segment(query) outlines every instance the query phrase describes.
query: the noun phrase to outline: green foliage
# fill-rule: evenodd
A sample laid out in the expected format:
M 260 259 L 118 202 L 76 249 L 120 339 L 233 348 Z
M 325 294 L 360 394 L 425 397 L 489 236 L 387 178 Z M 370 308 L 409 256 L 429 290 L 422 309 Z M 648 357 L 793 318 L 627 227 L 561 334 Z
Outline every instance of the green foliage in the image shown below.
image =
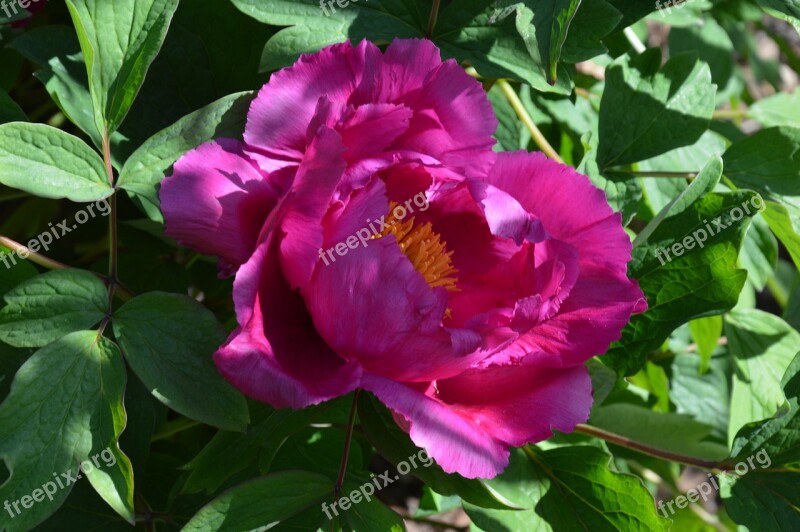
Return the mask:
M 475 530 L 800 530 L 800 273 L 800 91 L 793 80 L 800 71 L 798 0 L 693 1 L 681 6 L 638 0 L 323 0 L 69 0 L 49 3 L 43 13 L 0 11 L 0 505 L 0 531 L 81 530 L 237 531 L 244 530 L 405 530 L 407 521 L 437 522 L 464 508 Z M 420 453 L 408 434 L 407 422 L 364 391 L 299 410 L 278 409 L 246 399 L 219 374 L 212 357 L 237 325 L 230 280 L 221 280 L 213 260 L 186 250 L 165 235 L 158 188 L 180 157 L 201 144 L 223 137 L 241 139 L 252 99 L 275 72 L 330 44 L 368 40 L 383 48 L 395 38 L 427 38 L 482 83 L 499 122 L 494 151 L 543 151 L 575 167 L 603 191 L 634 243 L 628 274 L 643 289 L 648 309 L 632 317 L 615 343 L 586 363 L 594 395 L 589 419 L 570 433 L 511 450 L 509 467 L 495 479 L 465 479 L 431 463 L 401 476 L 393 467 Z M 679 495 L 684 464 L 718 473 L 723 508 L 694 505 L 664 519 L 653 499 Z M 373 484 L 381 473 L 394 480 L 375 496 L 328 515 L 325 509 Z M 80 222 L 81 203 L 106 201 L 113 215 Z M 46 249 L 21 249 L 45 232 L 55 236 Z M 84 478 L 65 486 L 67 471 Z

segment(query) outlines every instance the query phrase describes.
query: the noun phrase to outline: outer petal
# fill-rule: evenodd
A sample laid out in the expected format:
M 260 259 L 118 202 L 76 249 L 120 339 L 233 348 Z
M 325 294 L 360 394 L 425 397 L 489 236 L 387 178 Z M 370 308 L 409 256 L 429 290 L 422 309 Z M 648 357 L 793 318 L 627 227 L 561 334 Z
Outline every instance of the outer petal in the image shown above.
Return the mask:
M 554 429 L 570 433 L 577 424 L 587 420 L 592 403 L 591 381 L 584 366 L 567 369 L 549 367 L 555 362 L 550 356 L 530 353 L 520 364 L 471 370 L 451 379 L 439 381 L 429 386 L 395 382 L 369 374 L 364 375 L 362 387 L 373 393 L 405 422 L 412 440 L 427 451 L 446 472 L 457 473 L 468 478 L 492 478 L 504 470 L 508 462 L 508 447 L 537 442 L 552 436 Z
M 261 151 L 270 158 L 297 161 L 302 159 L 306 140 L 306 129 L 315 113 L 319 99 L 324 96 L 335 102 L 346 102 L 361 82 L 375 77 L 374 69 L 380 60 L 380 50 L 373 44 L 363 40 L 356 48 L 347 42 L 327 47 L 315 54 L 303 55 L 293 66 L 275 73 L 270 80 L 261 90 L 251 106 L 244 137 L 247 144 Z
M 437 382 L 439 400 L 447 404 L 460 415 L 506 444 L 516 446 L 537 442 L 549 438 L 553 434 L 552 429 L 570 433 L 576 424 L 585 422 L 588 418 L 592 403 L 592 385 L 585 366 L 581 365 L 567 369 L 555 367 L 560 363 L 551 356 L 541 353 L 526 354 L 518 365 L 496 366 L 470 370 L 457 377 Z
M 183 244 L 204 254 L 217 256 L 225 263 L 237 267 L 247 261 L 252 253 L 264 222 L 281 195 L 281 190 L 268 176 L 264 175 L 244 153 L 242 143 L 231 139 L 221 139 L 205 144 L 186 154 L 175 164 L 173 175 L 162 182 L 160 197 L 166 225 L 166 233 Z
M 243 393 L 277 408 L 289 407 L 301 408 L 349 393 L 358 386 L 361 370 L 356 364 L 346 363 L 329 348 L 316 332 L 300 295 L 291 289 L 281 272 L 277 247 L 277 232 L 273 231 L 259 247 L 253 257 L 238 273 L 234 289 L 237 300 L 237 314 L 243 325 L 215 355 L 215 361 L 222 374 Z
M 409 433 L 412 441 L 419 446 L 425 448 L 429 455 L 448 473 L 458 473 L 467 478 L 492 478 L 504 470 L 508 464 L 509 452 L 506 446 L 440 402 L 428 396 L 418 387 L 367 374 L 363 379 L 362 387 L 373 393 L 388 407 L 407 420 L 410 425 Z

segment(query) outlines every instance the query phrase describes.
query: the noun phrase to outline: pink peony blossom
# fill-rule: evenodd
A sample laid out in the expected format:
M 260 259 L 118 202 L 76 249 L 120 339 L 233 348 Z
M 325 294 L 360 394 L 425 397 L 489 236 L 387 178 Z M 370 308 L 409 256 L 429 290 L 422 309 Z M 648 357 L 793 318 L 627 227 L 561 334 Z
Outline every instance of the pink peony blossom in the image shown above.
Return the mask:
M 587 419 L 592 402 L 591 383 L 583 362 L 606 351 L 633 314 L 647 307 L 637 283 L 625 275 L 632 244 L 602 192 L 571 168 L 525 152 L 494 154 L 491 149 L 496 121 L 484 90 L 452 60 L 442 62 L 437 48 L 427 40 L 395 40 L 384 53 L 370 43 L 333 45 L 275 74 L 251 105 L 243 142 L 223 138 L 185 154 L 162 185 L 161 197 L 167 233 L 186 245 L 219 258 L 223 273 L 235 273 L 234 298 L 239 327 L 214 357 L 223 375 L 245 394 L 276 407 L 301 408 L 361 389 L 370 391 L 392 410 L 399 423 L 446 470 L 471 478 L 496 476 L 508 463 L 510 447 L 547 439 L 555 428 L 566 433 Z

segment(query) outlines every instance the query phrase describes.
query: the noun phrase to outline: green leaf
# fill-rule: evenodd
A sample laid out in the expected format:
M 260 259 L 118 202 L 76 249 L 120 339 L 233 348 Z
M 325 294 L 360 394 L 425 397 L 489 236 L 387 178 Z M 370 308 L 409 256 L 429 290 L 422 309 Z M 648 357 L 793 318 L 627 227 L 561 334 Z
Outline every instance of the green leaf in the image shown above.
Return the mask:
M 738 252 L 751 217 L 756 211 L 753 202 L 757 195 L 746 190 L 733 193 L 707 193 L 684 210 L 668 217 L 655 229 L 646 242 L 634 248 L 628 274 L 637 279 L 648 301 L 648 311 L 635 315 L 623 330 L 621 339 L 615 343 L 603 358 L 603 362 L 624 374 L 635 374 L 643 365 L 645 357 L 659 348 L 665 339 L 680 325 L 692 319 L 721 313 L 735 307 L 746 278 L 746 272 L 736 268 Z M 734 213 L 741 215 L 737 221 L 731 217 Z
M 389 412 L 378 401 L 367 394 L 361 393 L 358 404 L 359 418 L 368 441 L 390 462 L 397 464 L 418 453 L 419 449 L 411 441 L 408 435 L 397 426 Z M 486 508 L 508 509 L 515 507 L 487 486 L 485 481 L 478 479 L 466 479 L 456 474 L 447 474 L 435 463 L 428 467 L 415 469 L 413 473 L 438 493 L 445 495 L 459 494 L 464 500 Z
M 41 197 L 57 199 L 65 198 L 78 202 L 90 202 L 107 197 L 113 193 L 103 161 L 91 148 L 78 138 L 55 128 L 46 125 L 16 122 L 0 125 L 0 183 Z
M 98 131 L 110 134 L 117 129 L 124 119 L 143 83 L 149 67 L 159 51 L 166 35 L 172 17 L 178 5 L 178 0 L 122 0 L 111 3 L 101 0 L 67 0 L 67 5 L 77 31 L 86 64 L 94 109 L 95 121 Z
M 733 377 L 731 400 L 731 416 L 729 428 L 729 436 L 731 440 L 741 427 L 751 422 L 763 420 L 773 416 L 784 403 L 785 399 L 780 386 L 782 378 L 795 356 L 800 345 L 800 334 L 777 316 L 755 309 L 730 312 L 725 321 L 725 333 L 728 338 L 729 349 L 735 360 L 736 368 Z
M 765 11 L 772 16 L 779 18 L 791 24 L 799 34 L 800 32 L 800 2 L 797 0 L 758 0 L 758 2 Z
M 269 71 L 279 69 L 295 62 L 299 54 L 314 52 L 328 45 L 349 40 L 356 43 L 363 39 L 389 42 L 395 38 L 419 38 L 423 36 L 430 7 L 429 1 L 421 3 L 410 0 L 354 0 L 345 8 L 327 0 L 322 4 L 317 0 L 231 0 L 238 9 L 263 23 L 278 26 L 288 26 L 275 34 L 267 43 L 262 56 L 261 71 Z
M 193 493 L 203 491 L 210 493 L 216 492 L 228 479 L 247 468 L 255 469 L 255 464 L 259 459 L 268 463 L 280 449 L 288 437 L 306 427 L 319 418 L 333 405 L 332 401 L 321 405 L 296 411 L 287 409 L 275 410 L 268 408 L 262 419 L 255 418 L 244 434 L 225 431 L 219 431 L 195 458 L 184 467 L 190 472 L 182 489 L 183 493 Z
M 517 9 L 516 24 L 519 32 L 535 65 L 552 85 L 558 78 L 557 68 L 561 53 L 567 38 L 570 25 L 577 12 L 581 0 L 523 0 L 516 5 Z
M 243 131 L 249 106 L 254 94 L 250 91 L 226 96 L 186 116 L 149 139 L 128 159 L 119 176 L 118 185 L 132 195 L 151 205 L 157 210 L 160 205 L 157 188 L 171 167 L 183 154 L 203 143 L 219 137 L 240 137 Z
M 800 353 L 797 353 L 781 379 L 781 386 L 787 400 L 774 417 L 762 422 L 748 424 L 738 432 L 734 441 L 731 456 L 731 462 L 762 452 L 766 452 L 775 465 L 786 466 L 800 465 Z
M 669 48 L 670 56 L 688 52 L 697 54 L 700 59 L 709 65 L 712 80 L 719 88 L 725 88 L 733 74 L 735 64 L 731 59 L 734 52 L 734 46 L 729 36 L 720 24 L 710 17 L 702 18 L 702 24 L 696 24 L 683 28 L 671 28 L 669 35 Z
M 172 409 L 190 418 L 227 430 L 242 431 L 249 420 L 247 404 L 243 396 L 224 380 L 217 370 L 212 359 L 213 352 L 222 345 L 226 337 L 225 332 L 212 313 L 191 298 L 174 294 L 154 292 L 136 297 L 119 309 L 114 318 L 114 332 L 130 366 L 157 399 Z
M 89 136 L 98 148 L 102 146 L 102 140 L 95 124 L 85 67 L 79 43 L 73 29 L 69 27 L 53 25 L 35 28 L 27 31 L 13 41 L 9 46 L 41 67 L 33 73 L 44 85 L 49 95 L 67 118 Z
M 780 126 L 791 126 L 796 128 L 800 127 L 800 90 L 796 89 L 791 94 L 782 92 L 762 99 L 754 103 L 748 110 L 748 115 L 759 122 L 765 127 Z
M 751 423 L 740 430 L 734 441 L 731 457 L 728 462 L 733 469 L 741 464 L 748 465 L 748 472 L 739 478 L 729 474 L 722 478 L 722 496 L 729 514 L 736 522 L 753 530 L 796 530 L 800 525 L 800 492 L 796 489 L 799 474 L 796 468 L 800 465 L 800 352 L 790 364 L 781 380 L 781 385 L 787 400 L 776 416 L 762 423 Z M 756 464 L 761 467 L 760 471 L 755 468 Z
M 379 499 L 371 496 L 369 501 L 364 499 L 364 493 L 361 488 L 373 482 L 373 478 L 368 477 L 364 474 L 349 474 L 342 491 L 342 497 L 347 497 L 352 501 L 360 501 L 351 505 L 349 509 L 342 513 L 345 524 L 342 530 L 355 532 L 369 530 L 396 532 L 404 532 L 405 528 L 403 518 L 387 506 Z M 312 508 L 309 512 L 316 512 L 317 508 Z
M 770 278 L 774 276 L 778 258 L 778 243 L 767 222 L 759 216 L 753 218 L 753 222 L 745 237 L 744 244 L 740 254 L 740 264 L 748 273 L 748 279 L 758 291 L 763 290 Z
M 680 353 L 675 356 L 670 367 L 670 400 L 676 405 L 676 413 L 690 415 L 697 421 L 713 427 L 712 435 L 716 441 L 727 441 L 729 418 L 730 385 L 729 383 L 732 363 L 726 351 L 718 348 L 718 355 L 712 358 L 706 373 L 700 373 L 700 359 L 695 353 Z
M 88 329 L 105 317 L 107 311 L 108 299 L 107 290 L 103 282 L 91 273 L 81 270 L 68 269 L 53 271 L 30 279 L 16 287 L 4 296 L 6 304 L 0 311 L 0 340 L 15 347 L 42 347 L 70 333 Z
M 762 194 L 765 199 L 777 198 L 796 209 L 800 209 L 800 128 L 795 128 L 782 126 L 765 129 L 732 144 L 723 155 L 725 166 L 725 173 L 737 186 L 754 190 Z
M 608 51 L 600 40 L 610 34 L 623 18 L 622 14 L 609 3 L 604 0 L 583 0 L 573 20 L 561 53 L 561 60 L 568 63 L 577 63 L 591 59 Z
M 562 65 L 557 68 L 557 80 L 553 86 L 548 82 L 545 67 L 535 47 L 528 48 L 520 34 L 533 31 L 534 14 L 521 3 L 512 5 L 508 2 L 487 5 L 483 0 L 465 0 L 458 2 L 452 2 L 440 11 L 433 39 L 442 51 L 443 55 L 471 65 L 483 76 L 489 78 L 508 78 L 529 84 L 537 91 L 569 95 L 572 90 L 571 76 L 574 68 Z M 545 25 L 554 21 L 536 20 Z M 533 42 L 534 37 L 530 36 L 528 42 Z
M 632 404 L 616 403 L 600 407 L 593 411 L 589 424 L 661 450 L 705 460 L 720 460 L 728 456 L 728 448 L 722 441 L 715 441 L 711 436 L 713 427 L 697 421 L 687 415 L 670 413 L 657 412 Z
M 319 511 L 322 512 L 321 504 L 324 498 L 333 493 L 333 482 L 324 476 L 316 473 L 296 471 L 288 471 L 273 474 L 242 484 L 228 491 L 202 508 L 183 529 L 184 532 L 215 532 L 251 530 L 271 528 L 313 506 L 320 505 Z
M 784 245 L 789 253 L 796 267 L 800 270 L 800 224 L 797 217 L 792 217 L 785 206 L 769 201 L 766 201 L 766 210 L 761 213 L 771 229 Z
M 699 372 L 704 374 L 707 370 L 718 341 L 722 335 L 723 327 L 723 321 L 721 316 L 716 315 L 689 321 L 689 328 L 693 339 L 697 346 L 697 351 L 700 356 L 700 361 Z
M 690 55 L 679 55 L 672 58 L 661 68 L 661 50 L 653 49 L 634 57 L 624 56 L 616 61 L 606 71 L 606 85 L 601 102 L 599 129 L 600 133 L 597 161 L 601 169 L 642 161 L 681 146 L 692 145 L 707 130 L 714 108 L 715 87 L 711 82 L 711 76 L 708 66 Z
M 97 486 L 99 474 L 117 478 L 117 470 L 106 467 L 108 463 L 100 454 L 107 449 L 117 450 L 117 440 L 125 424 L 126 417 L 122 402 L 126 379 L 124 363 L 117 347 L 93 330 L 73 333 L 38 351 L 22 367 L 17 374 L 8 397 L 0 406 L 0 454 L 7 462 L 12 477 L 0 488 L 0 500 L 18 501 L 44 487 L 53 493 L 52 498 L 38 495 L 42 499 L 26 510 L 20 505 L 21 513 L 4 526 L 10 531 L 31 529 L 48 517 L 64 502 L 73 487 L 62 474 L 83 475 L 78 469 L 79 463 L 89 460 L 101 470 L 90 476 L 90 481 Z M 128 518 L 132 518 L 132 485 L 128 476 L 119 485 L 121 492 L 112 495 L 103 485 L 101 491 L 117 510 L 115 502 L 123 503 Z M 57 485 L 56 479 L 63 480 L 63 489 Z
M 745 526 L 747 530 L 754 532 L 791 532 L 800 529 L 800 492 L 797 488 L 798 482 L 798 473 L 761 470 L 750 471 L 739 479 L 731 475 L 722 476 L 720 480 L 721 493 L 728 515 L 737 523 Z
M 0 124 L 17 121 L 27 121 L 27 118 L 24 112 L 19 106 L 4 90 L 0 89 Z
M 0 297 L 4 296 L 12 289 L 27 280 L 38 275 L 38 270 L 27 261 L 22 259 L 8 248 L 0 245 L 0 262 L 4 263 L 0 271 Z
M 543 451 L 533 446 L 511 452 L 510 466 L 499 477 L 486 482 L 516 504 L 529 509 L 524 511 L 502 511 L 486 509 L 467 503 L 465 509 L 475 525 L 485 530 L 504 532 L 515 532 L 519 530 L 596 530 L 600 531 L 631 530 L 652 531 L 669 529 L 669 521 L 657 514 L 652 496 L 637 477 L 616 472 L 610 468 L 611 457 L 599 448 L 587 446 L 570 446 Z

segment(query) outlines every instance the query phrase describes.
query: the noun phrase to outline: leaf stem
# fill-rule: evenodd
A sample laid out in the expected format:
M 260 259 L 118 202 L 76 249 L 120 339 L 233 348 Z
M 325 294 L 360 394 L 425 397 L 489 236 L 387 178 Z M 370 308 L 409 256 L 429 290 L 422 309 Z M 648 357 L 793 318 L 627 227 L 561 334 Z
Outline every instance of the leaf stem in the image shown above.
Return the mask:
M 348 464 L 352 438 L 355 425 L 357 410 L 357 402 L 360 391 L 357 389 L 354 393 L 345 439 L 345 443 L 341 460 L 340 467 L 334 491 L 334 498 L 338 499 L 340 493 L 343 486 Z
M 636 52 L 640 54 L 646 51 L 646 46 L 639 38 L 635 33 L 631 27 L 625 28 L 623 33 L 629 42 Z
M 667 460 L 703 469 L 712 470 L 719 469 L 721 464 L 717 462 L 703 460 L 698 458 L 690 457 L 655 448 L 620 435 L 609 432 L 599 428 L 583 424 L 576 425 L 575 431 L 598 438 L 617 445 L 645 454 L 658 458 Z
M 27 255 L 27 260 L 39 265 L 50 270 L 57 270 L 69 268 L 69 266 L 60 262 L 51 259 L 31 250 L 27 247 L 7 237 L 0 235 L 0 245 L 10 249 L 18 255 Z
M 432 6 L 426 31 L 426 37 L 431 40 L 433 33 L 438 18 L 438 14 L 440 7 L 441 0 L 433 0 Z
M 748 118 L 748 110 L 744 109 L 722 109 L 718 110 L 715 110 L 712 115 L 712 120 L 738 120 Z
M 530 132 L 534 142 L 542 152 L 555 161 L 563 164 L 563 161 L 538 128 L 527 111 L 524 105 L 517 94 L 508 82 L 503 79 L 499 79 L 496 84 L 502 91 L 519 118 Z

